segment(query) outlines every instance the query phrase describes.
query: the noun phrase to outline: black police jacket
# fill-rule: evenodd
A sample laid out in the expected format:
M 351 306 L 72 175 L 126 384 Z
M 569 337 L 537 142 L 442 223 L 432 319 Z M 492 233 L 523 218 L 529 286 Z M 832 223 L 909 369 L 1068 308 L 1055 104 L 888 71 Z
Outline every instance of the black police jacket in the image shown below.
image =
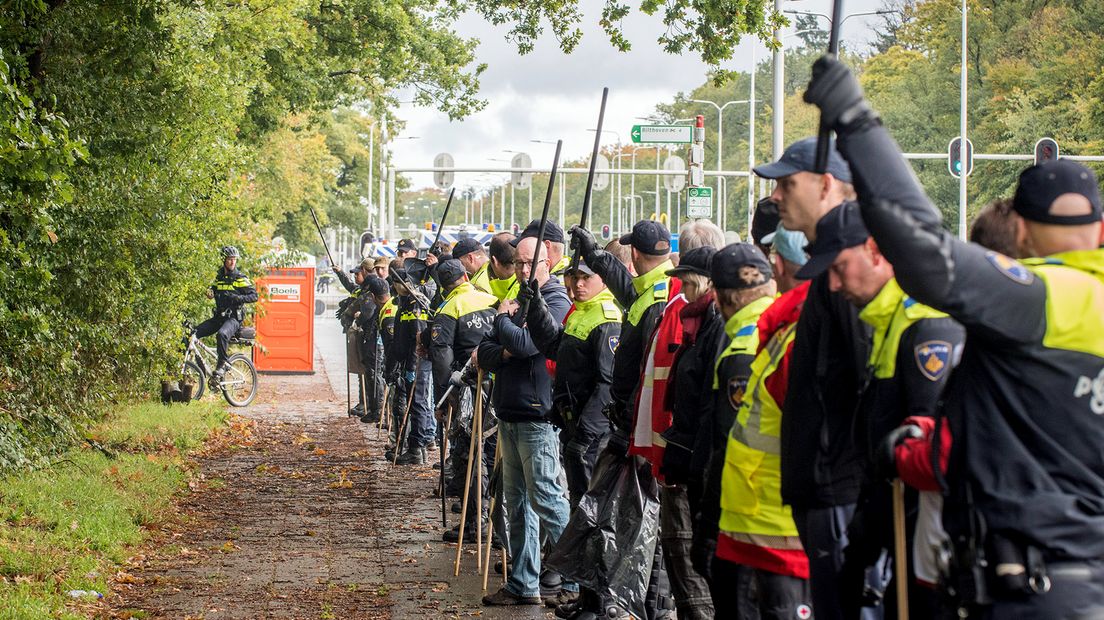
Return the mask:
M 404 365 L 404 369 L 413 369 L 416 359 L 416 354 L 419 335 L 427 326 L 430 316 L 429 312 L 416 301 L 413 296 L 406 295 L 397 297 L 397 313 L 393 343 L 394 355 L 397 360 Z M 430 281 L 418 288 L 427 299 L 434 297 L 437 288 Z
M 632 404 L 640 383 L 644 353 L 661 318 L 668 299 L 667 290 L 668 280 L 663 280 L 662 290 L 655 288 L 638 293 L 633 286 L 633 278 L 624 265 L 613 255 L 600 249 L 585 257 L 588 266 L 601 277 L 624 311 L 619 340 L 613 363 L 611 391 L 611 400 L 614 407 L 613 413 L 621 419 L 610 420 L 621 433 L 627 433 L 632 422 Z M 648 306 L 634 323 L 631 309 L 641 295 L 652 297 Z
M 546 360 L 534 343 L 527 328 L 515 325 L 508 314 L 500 314 L 495 317 L 492 329 L 479 345 L 477 358 L 480 368 L 487 372 L 495 373 L 492 401 L 499 421 L 512 422 L 546 421 L 551 409 L 551 378 L 546 367 Z M 570 306 L 564 287 L 556 277 L 551 277 L 539 290 L 554 320 L 562 322 Z
M 240 321 L 244 319 L 244 305 L 248 303 L 255 303 L 258 299 L 257 291 L 248 277 L 242 272 L 236 269 L 227 273 L 224 267 L 220 267 L 210 288 L 213 292 L 215 303 L 215 316 L 222 316 L 228 318 L 233 318 Z
M 495 317 L 497 300 L 494 296 L 476 289 L 468 282 L 463 282 L 446 294 L 444 299 L 436 311 L 429 329 L 427 348 L 432 364 L 435 389 L 435 399 L 439 399 L 447 390 L 452 371 L 462 369 L 470 358 L 471 353 L 490 330 Z
M 1024 264 L 960 240 L 942 227 L 940 215 L 918 184 L 900 150 L 874 115 L 866 114 L 839 130 L 839 148 L 853 170 L 864 222 L 894 268 L 902 289 L 920 302 L 949 314 L 965 326 L 969 345 L 944 394 L 943 411 L 951 425 L 953 439 L 947 481 L 950 486 L 944 509 L 944 524 L 954 542 L 986 543 L 971 536 L 970 524 L 984 525 L 984 533 L 1041 549 L 1048 560 L 1103 558 L 1104 554 L 1104 386 L 1104 249 L 1063 253 Z
M 557 362 L 553 390 L 553 401 L 559 416 L 557 423 L 568 429 L 569 438 L 591 439 L 602 436 L 608 429 L 608 422 L 603 412 L 610 399 L 613 362 L 620 335 L 622 314 L 610 294 L 604 291 L 599 296 L 576 308 L 565 323 L 556 322 L 542 300 L 535 300 L 530 307 L 528 324 L 533 339 L 545 356 Z
M 781 430 L 781 490 L 783 502 L 796 508 L 815 508 L 855 504 L 863 478 L 863 457 L 852 435 L 862 372 L 869 356 L 870 327 L 858 320 L 858 310 L 841 295 L 829 291 L 828 274 L 824 273 L 812 281 L 799 319 L 790 361 L 789 380 L 783 411 Z

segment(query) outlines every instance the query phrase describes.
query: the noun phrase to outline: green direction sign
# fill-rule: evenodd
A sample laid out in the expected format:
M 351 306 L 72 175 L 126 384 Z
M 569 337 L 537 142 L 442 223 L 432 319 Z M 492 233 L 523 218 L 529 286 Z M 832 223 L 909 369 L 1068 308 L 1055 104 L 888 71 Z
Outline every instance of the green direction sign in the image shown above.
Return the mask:
M 687 216 L 693 218 L 708 218 L 712 217 L 712 205 L 713 189 L 708 187 L 691 187 L 687 189 Z
M 634 125 L 630 133 L 633 143 L 653 143 L 678 144 L 691 143 L 693 138 L 693 127 L 686 125 Z

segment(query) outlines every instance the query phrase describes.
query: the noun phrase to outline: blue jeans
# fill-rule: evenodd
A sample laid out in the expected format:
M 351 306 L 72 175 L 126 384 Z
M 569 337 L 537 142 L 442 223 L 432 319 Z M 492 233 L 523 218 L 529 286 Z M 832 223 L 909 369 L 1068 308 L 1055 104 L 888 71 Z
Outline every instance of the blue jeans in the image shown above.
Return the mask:
M 569 505 L 560 482 L 560 462 L 558 437 L 553 427 L 546 422 L 511 422 L 499 421 L 499 449 L 501 453 L 505 508 L 509 519 L 509 546 L 513 562 L 506 589 L 517 596 L 539 596 L 541 533 L 542 528 L 550 546 L 556 543 L 568 523 Z M 564 583 L 564 589 L 574 589 L 573 584 Z
M 432 375 L 432 364 L 430 360 L 417 357 L 418 369 L 410 415 L 410 445 L 414 447 L 425 447 L 433 441 L 436 435 L 436 421 L 432 413 L 433 402 Z

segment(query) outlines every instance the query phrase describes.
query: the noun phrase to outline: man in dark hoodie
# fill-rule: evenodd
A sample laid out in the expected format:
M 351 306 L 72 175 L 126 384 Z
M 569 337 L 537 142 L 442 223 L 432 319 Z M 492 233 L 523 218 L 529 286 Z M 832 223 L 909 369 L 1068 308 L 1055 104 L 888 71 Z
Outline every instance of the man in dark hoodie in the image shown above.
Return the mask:
M 480 368 L 495 375 L 492 401 L 499 420 L 499 443 L 504 491 L 504 506 L 509 517 L 508 543 L 513 563 L 507 584 L 497 592 L 483 598 L 483 605 L 538 605 L 542 603 L 539 586 L 541 531 L 550 544 L 555 544 L 568 521 L 569 506 L 560 482 L 559 440 L 548 419 L 552 405 L 552 383 L 545 365 L 547 360 L 539 351 L 522 321 L 513 319 L 520 306 L 514 299 L 501 302 L 491 331 L 478 347 L 477 360 Z M 539 227 L 529 226 L 518 240 L 515 272 L 530 294 L 535 293 L 527 286 L 531 277 L 535 277 L 539 293 L 555 322 L 562 323 L 570 305 L 563 285 L 549 273 L 548 251 L 552 242 L 563 242 L 563 230 L 553 222 L 548 222 L 543 246 L 533 270 Z

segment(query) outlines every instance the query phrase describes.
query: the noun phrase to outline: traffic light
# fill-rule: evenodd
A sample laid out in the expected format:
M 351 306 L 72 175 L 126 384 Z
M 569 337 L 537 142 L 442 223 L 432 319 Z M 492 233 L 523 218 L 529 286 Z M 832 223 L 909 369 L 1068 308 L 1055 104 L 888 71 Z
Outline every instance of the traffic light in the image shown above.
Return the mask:
M 601 236 L 603 240 L 609 240 L 611 237 L 611 227 L 607 224 L 602 226 L 601 231 Z
M 952 176 L 959 179 L 964 173 L 967 177 L 972 173 L 973 161 L 973 156 L 972 143 L 967 138 L 965 148 L 965 153 L 962 152 L 962 137 L 956 137 L 949 143 L 948 152 L 948 169 Z
M 1059 157 L 1059 148 L 1057 142 L 1051 138 L 1043 138 L 1037 141 L 1034 150 L 1034 156 L 1036 165 L 1051 161 L 1056 161 Z

